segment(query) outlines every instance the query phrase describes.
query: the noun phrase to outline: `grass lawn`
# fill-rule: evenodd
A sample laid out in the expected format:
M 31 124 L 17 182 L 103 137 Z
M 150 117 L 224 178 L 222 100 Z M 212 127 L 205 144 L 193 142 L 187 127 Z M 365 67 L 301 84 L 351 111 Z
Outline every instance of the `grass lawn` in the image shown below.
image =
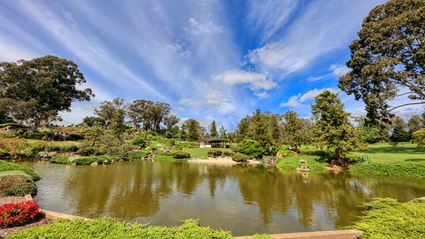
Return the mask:
M 393 146 L 388 143 L 382 143 L 372 144 L 368 146 L 366 150 L 358 151 L 357 153 L 366 155 L 374 162 L 384 163 L 405 162 L 425 162 L 425 149 L 419 149 L 416 145 L 409 142 L 403 142 L 405 143 L 400 143 L 396 146 Z
M 326 164 L 318 161 L 320 157 L 321 156 L 311 155 L 302 155 L 298 156 L 289 156 L 279 159 L 277 166 L 278 167 L 282 169 L 295 170 L 295 169 L 300 167 L 300 162 L 298 162 L 302 159 L 306 161 L 306 164 L 311 170 L 318 171 L 324 170 Z
M 212 149 L 210 148 L 184 148 L 183 151 L 190 153 L 192 159 L 193 158 L 207 158 L 208 156 L 208 151 Z M 216 148 L 216 149 L 224 151 L 230 151 L 230 149 L 226 148 Z

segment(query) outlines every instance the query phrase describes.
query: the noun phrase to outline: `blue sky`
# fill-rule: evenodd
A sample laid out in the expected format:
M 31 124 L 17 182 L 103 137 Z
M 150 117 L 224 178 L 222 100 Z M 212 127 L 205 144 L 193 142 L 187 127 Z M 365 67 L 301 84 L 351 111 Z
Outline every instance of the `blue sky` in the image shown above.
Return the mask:
M 88 81 L 85 87 L 92 87 L 96 96 L 91 102 L 73 103 L 72 112 L 62 114 L 65 123 L 78 123 L 86 115 L 92 114 L 92 110 L 99 102 L 117 97 L 123 98 L 127 101 L 141 98 L 170 103 L 176 115 L 183 119 L 193 117 L 198 119 L 205 125 L 214 119 L 228 128 L 233 128 L 240 118 L 258 108 L 281 114 L 291 108 L 304 117 L 310 116 L 310 106 L 314 97 L 324 89 L 337 90 L 337 78 L 348 71 L 344 64 L 349 57 L 348 45 L 354 39 L 363 19 L 373 7 L 386 1 L 378 0 L 251 0 L 156 0 L 148 1 L 72 0 L 64 1 L 18 0 L 13 1 L 0 1 L 0 61 L 13 61 L 51 54 L 72 60 L 77 63 Z M 348 111 L 354 114 L 361 114 L 364 106 L 347 95 L 340 93 Z

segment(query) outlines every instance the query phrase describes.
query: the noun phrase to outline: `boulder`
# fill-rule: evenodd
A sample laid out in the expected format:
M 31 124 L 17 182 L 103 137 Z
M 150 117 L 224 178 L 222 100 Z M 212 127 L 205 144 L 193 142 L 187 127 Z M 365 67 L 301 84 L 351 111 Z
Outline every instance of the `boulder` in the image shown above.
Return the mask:
M 98 164 L 97 162 L 96 162 L 94 162 L 89 165 L 94 167 L 99 165 Z
M 110 161 L 106 160 L 105 160 L 101 163 L 105 165 L 112 163 Z

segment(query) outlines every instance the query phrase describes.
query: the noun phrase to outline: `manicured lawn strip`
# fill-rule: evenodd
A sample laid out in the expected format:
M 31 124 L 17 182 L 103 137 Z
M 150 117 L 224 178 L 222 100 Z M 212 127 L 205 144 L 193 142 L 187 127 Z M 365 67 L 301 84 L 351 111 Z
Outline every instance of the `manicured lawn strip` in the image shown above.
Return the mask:
M 0 172 L 11 171 L 20 171 L 26 174 L 31 176 L 32 180 L 36 181 L 42 178 L 31 168 L 25 166 L 7 162 L 2 160 L 0 160 Z
M 319 162 L 320 156 L 312 155 L 301 155 L 297 156 L 287 156 L 278 160 L 277 167 L 278 167 L 282 169 L 293 170 L 295 170 L 300 167 L 300 160 L 302 159 L 306 161 L 306 165 L 312 170 L 318 171 L 323 170 L 325 170 L 325 163 Z
M 425 238 L 425 202 L 421 201 L 404 203 L 400 203 L 393 199 L 378 199 L 372 202 L 367 205 L 367 210 L 365 214 L 358 223 L 355 224 L 354 228 L 358 229 L 364 232 L 363 238 L 399 238 L 420 239 Z
M 409 142 L 403 142 L 405 143 L 400 143 L 396 146 L 393 146 L 388 143 L 380 143 L 368 145 L 367 149 L 359 151 L 358 153 L 367 155 L 371 160 L 378 162 L 425 162 L 425 149 L 418 148 L 416 144 L 413 144 Z
M 425 179 L 425 163 L 411 163 L 407 162 L 395 163 L 384 163 L 371 162 L 365 163 L 355 164 L 349 167 L 349 171 L 354 174 L 361 174 L 370 175 L 385 176 L 408 177 L 414 178 Z
M 183 150 L 191 154 L 191 158 L 207 158 L 208 156 L 208 152 L 212 149 L 210 148 L 184 148 Z M 230 149 L 226 148 L 217 148 L 217 150 L 226 151 L 230 151 Z
M 110 156 L 105 155 L 91 156 L 78 156 L 74 158 L 70 158 L 66 156 L 62 155 L 57 155 L 49 160 L 49 162 L 59 164 L 70 164 L 75 163 L 78 165 L 89 165 L 92 163 L 96 162 L 100 164 L 101 164 L 106 160 L 110 162 L 113 161 L 119 160 L 121 158 Z
M 60 238 L 64 239 L 89 238 L 112 238 L 110 239 L 127 238 L 166 239 L 180 239 L 201 238 L 228 239 L 233 238 L 230 232 L 222 231 L 215 231 L 208 227 L 200 227 L 196 220 L 187 220 L 180 226 L 176 227 L 146 226 L 138 224 L 131 224 L 121 221 L 110 219 L 103 218 L 89 221 L 79 219 L 71 221 L 63 220 L 58 220 L 51 224 L 29 229 L 13 234 L 8 238 L 13 239 L 25 239 L 40 238 L 49 239 Z

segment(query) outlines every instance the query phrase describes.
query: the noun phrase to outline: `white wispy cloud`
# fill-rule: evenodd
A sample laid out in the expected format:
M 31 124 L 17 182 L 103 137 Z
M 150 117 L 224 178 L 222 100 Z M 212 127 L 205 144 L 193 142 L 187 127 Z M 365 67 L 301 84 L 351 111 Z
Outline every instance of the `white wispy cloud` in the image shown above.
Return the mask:
M 363 17 L 365 17 L 371 8 L 382 1 L 376 0 L 368 0 L 356 1 L 356 4 L 348 0 L 329 0 L 325 1 L 316 1 L 309 4 L 303 15 L 294 22 L 285 33 L 281 40 L 267 44 L 260 48 L 254 50 L 248 54 L 250 62 L 267 71 L 277 71 L 281 74 L 288 74 L 300 70 L 307 66 L 316 59 L 336 49 L 347 46 L 356 30 L 360 27 Z
M 313 100 L 313 99 L 324 91 L 328 90 L 334 92 L 338 93 L 338 89 L 332 88 L 325 88 L 319 89 L 315 88 L 304 93 L 300 93 L 296 95 L 290 97 L 287 102 L 285 102 L 281 103 L 281 106 L 284 107 L 291 107 L 295 108 L 297 107 L 306 106 L 302 103 Z

